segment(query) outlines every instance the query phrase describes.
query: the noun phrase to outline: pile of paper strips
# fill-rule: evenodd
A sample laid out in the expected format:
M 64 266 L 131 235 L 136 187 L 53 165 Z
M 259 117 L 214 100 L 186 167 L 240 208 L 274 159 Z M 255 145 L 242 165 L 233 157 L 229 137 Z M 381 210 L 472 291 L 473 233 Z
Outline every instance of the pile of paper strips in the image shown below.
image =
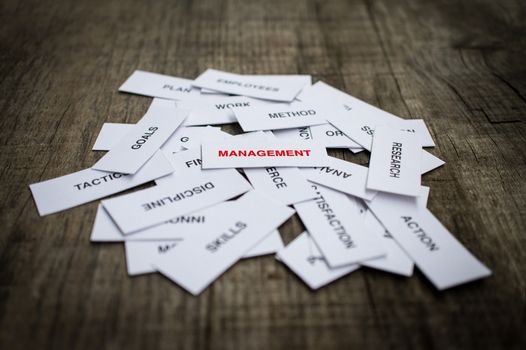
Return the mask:
M 194 81 L 136 70 L 120 87 L 120 91 L 154 97 L 150 107 L 137 124 L 104 124 L 92 150 L 109 151 L 90 168 L 30 186 L 40 216 L 47 215 L 111 195 L 154 180 L 155 186 L 100 201 L 91 237 L 92 242 L 124 242 L 129 275 L 159 272 L 192 294 L 198 294 L 240 259 L 272 253 L 314 290 L 363 266 L 405 276 L 412 276 L 414 264 L 440 290 L 487 276 L 492 273 L 453 237 L 426 207 L 429 188 L 421 185 L 421 175 L 445 163 L 422 148 L 435 145 L 423 120 L 405 120 L 366 103 L 320 81 L 312 85 L 309 75 L 240 75 L 209 69 Z M 344 148 L 356 153 L 365 150 L 371 153 L 369 167 L 328 156 L 326 148 Z M 285 247 L 278 230 L 296 212 L 307 229 Z M 239 122 L 245 133 L 233 136 L 213 126 Z

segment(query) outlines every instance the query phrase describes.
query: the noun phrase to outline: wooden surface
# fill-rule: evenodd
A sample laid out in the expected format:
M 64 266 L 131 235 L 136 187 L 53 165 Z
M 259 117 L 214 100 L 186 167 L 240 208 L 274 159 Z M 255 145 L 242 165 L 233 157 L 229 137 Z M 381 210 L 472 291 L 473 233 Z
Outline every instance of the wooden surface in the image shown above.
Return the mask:
M 3 1 L 0 5 L 0 165 L 1 228 L 0 233 L 0 349 L 8 349 L 380 349 L 516 349 L 525 347 L 526 309 L 526 183 L 525 179 L 526 47 L 526 6 L 524 1 L 399 1 L 184 1 Z M 317 292 L 311 292 L 299 279 L 271 257 L 253 259 L 236 264 L 200 296 L 195 298 L 159 275 L 129 278 L 126 271 L 122 244 L 90 244 L 89 237 L 97 202 L 43 218 L 39 217 L 27 185 L 89 167 L 102 155 L 89 151 L 103 122 L 137 122 L 149 104 L 149 98 L 117 93 L 118 86 L 136 69 L 192 78 L 208 67 L 243 73 L 308 73 L 403 118 L 424 118 L 438 146 L 432 152 L 447 162 L 444 167 L 424 176 L 424 184 L 431 186 L 429 207 L 455 236 L 494 272 L 490 278 L 440 293 L 417 271 L 408 279 L 364 268 Z M 297 216 L 280 229 L 287 242 L 303 230 Z M 366 165 L 369 156 L 338 152 L 331 153 Z

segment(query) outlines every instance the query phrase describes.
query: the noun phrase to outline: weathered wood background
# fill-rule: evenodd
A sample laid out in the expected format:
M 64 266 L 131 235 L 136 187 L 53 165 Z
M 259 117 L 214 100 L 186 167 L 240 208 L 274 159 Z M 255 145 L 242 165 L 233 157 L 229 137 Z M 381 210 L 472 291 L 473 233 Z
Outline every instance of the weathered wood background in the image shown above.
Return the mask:
M 526 180 L 525 150 L 526 76 L 526 5 L 524 1 L 408 1 L 398 0 L 370 1 L 136 1 L 29 1 L 5 0 L 0 3 L 0 201 L 1 215 L 0 248 L 0 349 L 361 349 L 413 349 L 525 348 L 526 317 Z M 126 273 L 122 244 L 90 244 L 89 237 L 97 203 L 93 203 L 43 218 L 38 215 L 27 185 L 92 166 L 101 154 L 89 151 L 103 122 L 137 122 L 151 99 L 118 93 L 117 88 L 136 69 L 192 78 L 208 67 L 243 73 L 308 73 L 403 118 L 424 118 L 438 146 L 432 151 L 448 164 L 424 177 L 424 183 L 432 187 L 429 207 L 462 243 L 493 270 L 493 277 L 440 293 L 418 271 L 409 280 L 366 268 L 318 291 L 312 293 L 300 280 L 270 256 L 239 262 L 201 295 L 195 298 L 159 275 L 130 278 Z M 280 229 L 287 242 L 303 229 L 296 217 Z M 368 155 L 333 152 L 337 155 L 365 165 Z

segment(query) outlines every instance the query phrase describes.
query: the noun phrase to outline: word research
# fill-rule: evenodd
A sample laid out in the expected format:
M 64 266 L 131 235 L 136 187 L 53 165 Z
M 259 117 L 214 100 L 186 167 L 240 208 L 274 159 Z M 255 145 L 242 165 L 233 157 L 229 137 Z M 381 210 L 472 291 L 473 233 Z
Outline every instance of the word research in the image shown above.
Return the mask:
M 399 178 L 400 178 L 400 167 L 402 152 L 402 144 L 397 142 L 393 142 L 391 155 L 390 172 L 390 177 Z

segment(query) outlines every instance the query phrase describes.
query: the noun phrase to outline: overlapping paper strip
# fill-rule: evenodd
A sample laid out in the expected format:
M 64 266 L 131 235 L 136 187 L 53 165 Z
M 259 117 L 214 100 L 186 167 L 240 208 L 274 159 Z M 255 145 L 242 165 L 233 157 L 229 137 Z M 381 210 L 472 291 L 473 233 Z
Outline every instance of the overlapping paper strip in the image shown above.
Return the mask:
M 421 185 L 422 175 L 445 163 L 422 148 L 436 146 L 423 119 L 401 119 L 320 81 L 312 85 L 309 75 L 241 75 L 210 69 L 193 80 L 135 70 L 118 91 L 154 97 L 151 106 L 136 124 L 104 124 L 93 147 L 93 151 L 108 151 L 91 168 L 30 185 L 38 211 L 42 216 L 100 199 L 91 238 L 92 242 L 124 242 L 129 275 L 160 272 L 193 295 L 199 294 L 240 259 L 272 254 L 315 290 L 364 266 L 404 276 L 412 276 L 415 265 L 440 290 L 488 276 L 492 273 L 458 241 L 427 208 L 429 188 Z M 285 247 L 277 229 L 297 212 L 306 229 Z M 326 148 L 344 148 L 356 153 L 366 150 L 371 153 L 369 165 L 359 164 L 328 156 Z M 235 136 L 223 132 L 217 125 L 239 122 L 244 133 Z M 103 198 L 154 180 L 155 186 L 107 199 Z

